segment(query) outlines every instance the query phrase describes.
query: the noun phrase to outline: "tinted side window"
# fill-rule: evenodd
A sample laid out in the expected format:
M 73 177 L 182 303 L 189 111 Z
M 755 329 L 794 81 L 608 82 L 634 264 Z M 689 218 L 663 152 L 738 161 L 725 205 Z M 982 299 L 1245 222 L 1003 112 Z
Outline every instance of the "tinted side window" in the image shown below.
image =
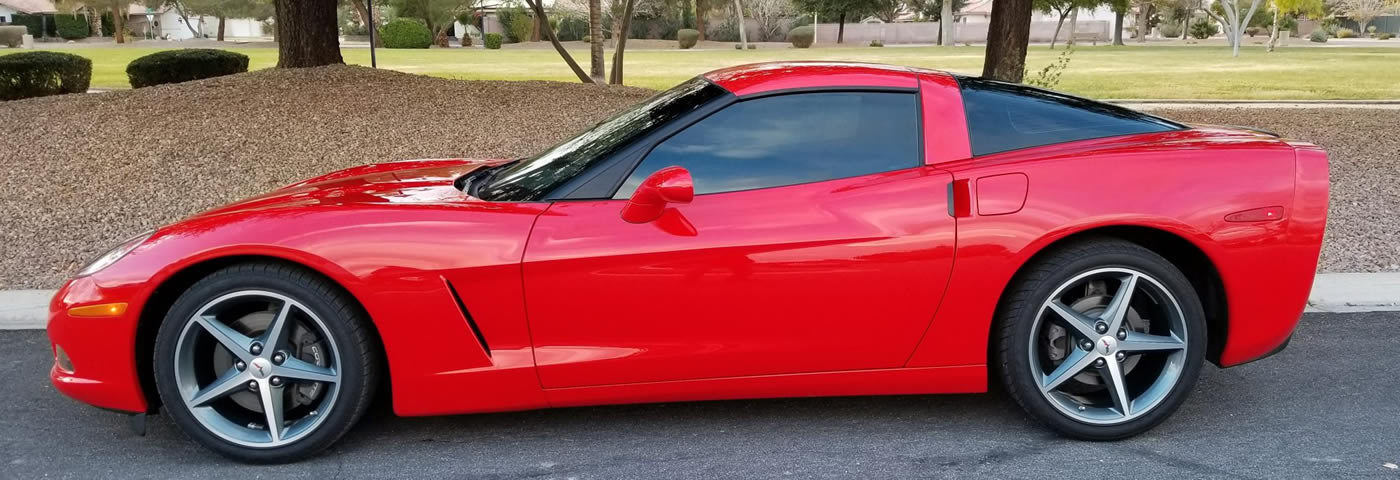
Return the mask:
M 1184 128 L 1174 122 L 1113 105 L 1019 85 L 962 77 L 960 81 L 973 155 L 982 155 L 1024 148 L 1080 140 L 1131 134 L 1166 131 Z
M 646 177 L 658 170 L 670 166 L 682 166 L 690 171 L 697 194 L 724 192 L 805 183 L 910 168 L 920 165 L 917 95 L 910 93 L 883 92 L 825 92 L 773 96 L 739 102 L 711 115 L 660 143 L 645 157 L 614 197 L 627 198 Z

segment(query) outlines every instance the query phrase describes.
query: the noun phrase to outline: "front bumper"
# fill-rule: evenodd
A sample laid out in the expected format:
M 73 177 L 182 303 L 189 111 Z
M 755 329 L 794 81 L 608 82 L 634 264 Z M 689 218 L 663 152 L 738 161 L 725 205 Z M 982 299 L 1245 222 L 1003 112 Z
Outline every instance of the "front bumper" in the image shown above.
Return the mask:
M 55 360 L 50 372 L 50 379 L 55 388 L 69 397 L 98 407 L 125 412 L 142 413 L 147 412 L 148 404 L 141 388 L 134 350 L 139 316 L 139 308 L 130 308 L 120 315 L 101 317 L 77 317 L 68 314 L 70 308 L 106 303 L 131 301 L 99 287 L 89 276 L 71 280 L 60 289 L 50 303 L 50 314 L 47 330 Z M 68 357 L 68 362 L 60 362 L 58 358 L 60 350 Z

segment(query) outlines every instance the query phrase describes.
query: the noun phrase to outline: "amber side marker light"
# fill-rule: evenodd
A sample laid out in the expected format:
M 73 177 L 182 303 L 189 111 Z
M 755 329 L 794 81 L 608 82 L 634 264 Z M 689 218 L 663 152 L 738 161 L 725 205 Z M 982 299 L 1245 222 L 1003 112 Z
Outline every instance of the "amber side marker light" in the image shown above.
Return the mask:
M 91 305 L 71 308 L 68 312 L 69 316 L 82 317 L 104 317 L 119 316 L 126 312 L 127 308 L 127 303 L 111 303 L 105 304 Z

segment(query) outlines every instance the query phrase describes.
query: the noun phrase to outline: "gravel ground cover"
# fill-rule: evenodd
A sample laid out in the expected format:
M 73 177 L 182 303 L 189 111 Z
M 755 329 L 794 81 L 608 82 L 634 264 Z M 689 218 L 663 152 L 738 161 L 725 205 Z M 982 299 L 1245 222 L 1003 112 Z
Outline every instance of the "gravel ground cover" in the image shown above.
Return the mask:
M 610 113 L 650 97 L 655 91 L 637 88 L 542 82 L 460 81 L 338 65 L 305 71 L 268 70 L 189 83 L 99 94 L 71 95 L 0 103 L 0 219 L 0 289 L 53 288 L 88 261 L 123 238 L 236 199 L 257 194 L 318 174 L 372 162 L 435 157 L 504 157 L 530 154 L 595 123 Z
M 85 262 L 130 235 L 236 199 L 258 194 L 320 173 L 371 162 L 434 157 L 496 157 L 525 155 L 558 141 L 615 111 L 652 95 L 651 90 L 545 82 L 458 81 L 353 67 L 327 67 L 308 71 L 265 71 L 176 85 L 89 95 L 75 95 L 0 103 L 0 219 L 0 289 L 56 287 Z M 1325 271 L 1400 271 L 1400 218 L 1400 163 L 1394 158 L 1400 139 L 1383 133 L 1400 121 L 1400 110 L 1216 109 L 1157 112 L 1182 121 L 1256 126 L 1324 145 L 1332 154 L 1333 195 L 1332 214 L 1321 269 Z

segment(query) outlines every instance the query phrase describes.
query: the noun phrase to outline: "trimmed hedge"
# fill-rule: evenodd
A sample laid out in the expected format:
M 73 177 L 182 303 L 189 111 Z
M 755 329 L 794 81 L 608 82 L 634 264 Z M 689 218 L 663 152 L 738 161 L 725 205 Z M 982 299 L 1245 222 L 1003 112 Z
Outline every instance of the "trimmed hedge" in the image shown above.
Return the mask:
M 486 49 L 500 49 L 503 38 L 502 34 L 496 33 L 489 33 L 484 36 L 484 44 Z
M 379 29 L 384 48 L 424 49 L 429 48 L 433 42 L 432 32 L 425 25 L 413 20 L 401 18 L 390 22 Z
M 12 100 L 61 94 L 86 92 L 90 84 L 93 63 L 88 59 L 74 54 L 43 51 L 36 51 L 0 56 L 0 100 Z
M 22 45 L 24 35 L 28 34 L 28 29 L 23 26 L 7 26 L 0 26 L 0 44 L 10 48 L 18 47 Z
M 76 40 L 86 38 L 91 35 L 90 28 L 86 19 L 82 16 L 65 14 L 54 15 L 54 21 L 56 25 L 56 33 L 62 38 L 69 40 Z
M 814 43 L 815 33 L 813 26 L 808 25 L 794 28 L 789 31 L 787 35 L 787 39 L 795 48 L 808 48 Z
M 126 71 L 133 89 L 158 85 L 184 82 L 247 72 L 249 57 L 239 53 L 215 49 L 183 49 L 163 51 L 138 58 L 128 65 Z
M 690 29 L 682 29 L 677 32 L 677 37 L 680 49 L 689 49 L 695 46 L 698 42 L 699 34 L 698 30 Z

